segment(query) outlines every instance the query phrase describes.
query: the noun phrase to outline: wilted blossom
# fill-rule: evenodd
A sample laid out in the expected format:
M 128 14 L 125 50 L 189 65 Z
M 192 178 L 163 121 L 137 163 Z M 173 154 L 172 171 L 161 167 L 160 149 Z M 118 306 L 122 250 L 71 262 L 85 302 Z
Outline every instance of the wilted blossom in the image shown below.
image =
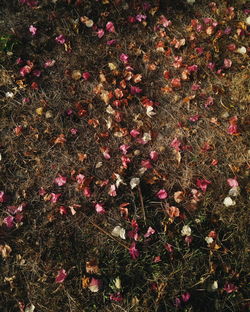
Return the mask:
M 173 246 L 171 244 L 167 243 L 164 245 L 164 248 L 170 253 L 172 253 L 174 250 Z
M 128 150 L 130 147 L 130 146 L 126 144 L 122 144 L 119 148 L 122 152 L 125 156 L 126 155 L 128 151 Z
M 236 116 L 234 116 L 230 118 L 229 123 L 230 124 L 227 130 L 227 133 L 233 135 L 237 135 L 239 134 L 237 122 L 238 121 L 238 117 Z
M 176 138 L 174 138 L 170 145 L 170 146 L 176 150 L 176 151 L 180 151 L 181 142 Z
M 56 203 L 59 199 L 61 195 L 61 193 L 55 194 L 56 193 L 51 193 L 51 197 L 50 201 L 53 203 Z
M 66 41 L 65 36 L 61 34 L 62 35 L 60 35 L 55 38 L 56 42 L 60 44 L 64 44 Z
M 156 194 L 156 197 L 160 199 L 166 199 L 168 196 L 168 194 L 165 189 L 163 189 L 159 190 Z
M 232 61 L 229 59 L 225 58 L 224 61 L 224 66 L 223 67 L 227 69 L 231 67 L 232 65 Z
M 89 72 L 83 72 L 82 76 L 83 80 L 86 80 L 84 81 L 88 80 L 91 76 Z
M 151 227 L 149 227 L 147 231 L 144 235 L 145 238 L 147 238 L 154 234 L 155 232 L 155 230 Z
M 206 192 L 207 187 L 210 183 L 211 185 L 211 182 L 205 179 L 197 179 L 196 183 L 197 187 L 198 187 L 204 192 Z
M 133 137 L 137 137 L 140 133 L 138 130 L 134 129 L 130 131 L 130 135 Z
M 110 300 L 117 301 L 115 302 L 120 302 L 124 299 L 123 298 L 120 292 L 113 294 L 110 295 Z
M 105 214 L 106 212 L 102 204 L 97 203 L 95 206 L 95 209 L 97 213 L 101 214 Z
M 54 183 L 58 185 L 59 186 L 64 186 L 62 185 L 66 184 L 67 180 L 67 178 L 62 176 L 63 175 L 59 175 L 56 179 L 55 177 Z
M 4 191 L 0 191 L 0 203 L 4 203 L 6 200 L 6 196 Z
M 229 294 L 233 292 L 237 291 L 238 287 L 237 287 L 232 283 L 226 283 L 224 286 L 223 290 L 227 292 Z
M 121 62 L 125 63 L 124 64 L 128 63 L 128 55 L 123 53 L 122 53 L 119 58 Z
M 186 292 L 182 294 L 181 297 L 182 301 L 186 303 L 188 300 L 189 302 L 189 300 L 191 296 L 189 292 Z
M 106 24 L 106 30 L 109 32 L 115 33 L 113 32 L 115 32 L 115 28 L 113 23 L 110 21 Z
M 192 232 L 190 227 L 188 225 L 184 225 L 181 231 L 181 235 L 184 236 L 190 236 Z
M 55 279 L 55 282 L 58 283 L 63 283 L 67 276 L 67 272 L 63 269 L 62 268 L 59 272 L 58 270 L 58 273 Z
M 112 45 L 116 43 L 118 41 L 116 39 L 112 39 L 107 41 L 107 45 L 111 46 Z
M 46 68 L 53 67 L 55 63 L 55 60 L 47 60 L 44 64 L 44 68 Z
M 136 20 L 140 22 L 141 22 L 147 18 L 147 16 L 142 14 L 138 14 L 137 16 L 136 14 Z
M 97 34 L 98 38 L 102 38 L 103 37 L 105 32 L 104 31 L 103 29 L 99 29 L 97 32 Z
M 33 37 L 36 33 L 37 31 L 37 28 L 32 25 L 29 27 L 29 30 Z
M 214 98 L 210 96 L 209 96 L 206 101 L 204 105 L 205 105 L 206 108 L 214 104 Z
M 230 187 L 238 187 L 239 186 L 238 182 L 236 178 L 231 178 L 227 179 L 227 181 Z
M 110 196 L 115 197 L 117 194 L 116 190 L 116 186 L 114 185 L 115 184 L 111 185 L 108 193 Z
M 130 247 L 129 250 L 129 252 L 133 260 L 134 258 L 134 260 L 137 259 L 139 256 L 139 252 L 137 248 L 136 249 L 136 244 L 137 243 L 133 242 Z
M 24 66 L 20 69 L 20 75 L 23 77 L 30 73 L 32 69 L 32 66 L 26 65 Z
M 3 220 L 3 222 L 8 228 L 12 228 L 14 225 L 14 217 L 12 216 L 7 216 L 9 217 L 5 217 Z
M 154 151 L 151 151 L 150 153 L 150 157 L 153 161 L 157 161 L 159 156 L 158 152 Z

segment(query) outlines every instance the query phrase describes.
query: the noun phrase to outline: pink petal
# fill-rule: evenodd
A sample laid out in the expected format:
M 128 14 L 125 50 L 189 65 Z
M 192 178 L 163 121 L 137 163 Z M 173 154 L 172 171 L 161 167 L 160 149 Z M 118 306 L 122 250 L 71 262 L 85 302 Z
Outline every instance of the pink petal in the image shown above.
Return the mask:
M 120 58 L 120 59 L 124 64 L 128 63 L 128 55 L 127 55 L 123 53 L 122 53 L 119 58 Z
M 94 292 L 98 292 L 102 285 L 102 284 L 101 280 L 93 278 L 92 278 L 88 287 L 90 291 Z
M 115 185 L 111 185 L 110 188 L 109 192 L 108 193 L 110 196 L 115 197 L 117 194 L 116 190 L 116 186 Z
M 235 179 L 237 178 L 230 178 L 228 179 L 227 180 L 227 181 L 230 187 L 238 187 L 239 185 L 237 180 Z
M 59 186 L 64 186 L 62 185 L 66 184 L 67 180 L 67 178 L 60 175 L 56 178 L 55 177 L 54 183 L 58 185 Z
M 149 169 L 153 168 L 152 167 L 152 165 L 150 161 L 148 160 L 142 160 L 141 163 L 142 167 Z
M 135 138 L 136 137 L 141 133 L 137 130 L 135 129 L 134 129 L 130 131 L 130 135 Z
M 51 197 L 50 201 L 53 203 L 56 203 L 59 199 L 62 194 L 61 193 L 55 194 L 56 193 L 51 193 Z
M 165 189 L 162 189 L 158 191 L 156 195 L 159 199 L 166 199 L 168 196 L 168 194 Z
M 83 195 L 88 198 L 91 197 L 91 191 L 89 187 L 84 187 L 83 191 Z
M 197 179 L 196 185 L 204 192 L 206 192 L 207 187 L 210 183 L 211 185 L 211 182 L 205 179 Z
M 144 234 L 144 237 L 147 238 L 154 234 L 155 232 L 155 230 L 151 227 L 149 227 L 146 234 Z
M 14 217 L 13 216 L 9 216 L 3 219 L 3 223 L 9 228 L 12 228 L 14 225 Z
M 171 142 L 170 146 L 176 150 L 176 151 L 180 151 L 181 142 L 176 138 L 173 138 L 175 139 Z
M 126 155 L 128 150 L 130 147 L 129 145 L 125 144 L 121 145 L 119 148 L 122 152 L 125 156 Z
M 60 44 L 64 44 L 66 41 L 65 37 L 63 36 L 65 35 L 60 34 L 62 35 L 60 35 L 55 38 L 56 42 Z
M 83 184 L 85 180 L 85 176 L 82 174 L 78 174 L 76 177 L 77 183 L 79 184 Z
M 6 196 L 4 192 L 5 191 L 0 191 L 0 203 L 4 203 L 6 200 Z
M 102 214 L 106 213 L 106 212 L 102 204 L 97 203 L 95 206 L 95 209 L 97 213 Z
M 134 258 L 134 260 L 137 259 L 139 256 L 139 252 L 137 248 L 136 249 L 136 244 L 137 243 L 133 242 L 130 247 L 129 250 L 129 252 L 133 260 Z
M 85 72 L 82 74 L 82 78 L 85 80 L 88 80 L 90 77 L 91 76 L 89 72 Z
M 119 293 L 113 294 L 111 294 L 109 298 L 111 298 L 109 299 L 117 302 L 119 302 L 123 300 L 123 299 L 122 295 L 118 292 Z
M 109 32 L 115 33 L 113 32 L 115 32 L 115 28 L 113 23 L 110 21 L 106 24 L 106 30 Z
M 138 87 L 134 86 L 131 86 L 130 89 L 131 94 L 134 95 L 142 92 L 142 89 Z
M 226 69 L 231 67 L 232 65 L 232 61 L 229 59 L 225 58 L 224 61 L 224 68 L 226 68 Z
M 104 35 L 104 30 L 103 29 L 99 29 L 97 32 L 97 34 L 98 38 L 102 38 Z
M 158 152 L 154 151 L 151 151 L 150 153 L 150 157 L 153 161 L 157 161 L 159 156 Z
M 37 31 L 37 28 L 32 25 L 29 27 L 29 30 L 31 33 L 33 37 L 36 33 Z
M 112 40 L 108 40 L 107 43 L 107 45 L 111 46 L 111 45 L 115 44 L 117 40 L 113 39 Z
M 55 282 L 58 283 L 63 283 L 66 277 L 67 277 L 67 273 L 64 269 L 60 269 L 62 270 L 58 271 L 58 273 L 55 279 Z
M 44 68 L 46 68 L 53 67 L 55 63 L 55 60 L 47 60 L 44 64 Z

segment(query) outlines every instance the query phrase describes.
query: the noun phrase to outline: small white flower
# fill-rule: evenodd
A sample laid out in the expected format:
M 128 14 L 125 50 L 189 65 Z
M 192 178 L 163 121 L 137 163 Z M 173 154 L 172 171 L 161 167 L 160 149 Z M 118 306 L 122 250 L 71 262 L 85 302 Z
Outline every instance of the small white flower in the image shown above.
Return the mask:
M 227 207 L 233 206 L 237 203 L 230 198 L 232 197 L 227 196 L 229 197 L 227 197 L 224 199 L 223 204 Z
M 146 112 L 147 116 L 151 118 L 156 114 L 153 110 L 153 107 L 152 106 L 148 106 L 146 110 Z
M 245 21 L 247 25 L 250 25 L 250 16 L 248 16 Z
M 218 281 L 214 281 L 211 285 L 211 289 L 212 291 L 216 291 L 218 288 Z
M 120 185 L 121 184 L 126 185 L 126 184 L 122 179 L 119 174 L 114 173 L 114 174 L 116 178 L 116 184 L 115 182 L 117 189 Z
M 240 188 L 238 187 L 232 187 L 229 191 L 228 195 L 229 193 L 229 195 L 234 197 L 238 196 L 240 192 Z
M 243 55 L 246 54 L 247 50 L 246 51 L 246 47 L 242 46 L 241 47 L 237 49 L 237 52 Z
M 125 240 L 126 239 L 125 234 L 126 233 L 124 228 L 120 227 L 121 226 L 116 226 L 111 233 L 113 236 L 118 237 L 119 237 Z
M 181 235 L 184 236 L 190 236 L 191 234 L 191 229 L 188 225 L 184 225 L 181 231 Z
M 114 280 L 114 284 L 116 288 L 117 289 L 121 289 L 121 281 L 119 277 L 118 277 Z
M 149 133 L 144 133 L 143 137 L 142 138 L 143 141 L 147 142 L 151 141 L 152 137 L 151 139 L 151 134 Z
M 137 186 L 139 185 L 140 181 L 140 179 L 138 178 L 132 178 L 130 182 L 131 189 L 133 189 Z
M 214 241 L 212 237 L 206 237 L 205 240 L 207 243 L 208 244 L 214 243 L 212 242 Z
M 195 0 L 187 0 L 187 3 L 190 4 L 194 4 L 195 2 Z
M 12 92 L 6 92 L 5 95 L 7 98 L 13 98 L 14 97 L 14 93 Z

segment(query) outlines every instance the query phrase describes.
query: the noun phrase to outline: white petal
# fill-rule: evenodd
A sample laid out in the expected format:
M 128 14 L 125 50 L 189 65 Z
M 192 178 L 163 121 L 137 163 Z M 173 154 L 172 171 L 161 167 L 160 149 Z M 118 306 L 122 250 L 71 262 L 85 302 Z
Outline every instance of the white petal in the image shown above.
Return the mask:
M 138 178 L 132 178 L 130 182 L 131 189 L 133 189 L 137 186 L 139 185 L 140 181 L 140 179 Z
M 223 203 L 226 207 L 233 206 L 237 203 L 230 198 L 232 197 L 226 197 L 223 202 Z
M 229 195 L 234 197 L 238 196 L 240 192 L 240 188 L 238 187 L 232 187 L 229 191 L 228 195 L 229 193 Z

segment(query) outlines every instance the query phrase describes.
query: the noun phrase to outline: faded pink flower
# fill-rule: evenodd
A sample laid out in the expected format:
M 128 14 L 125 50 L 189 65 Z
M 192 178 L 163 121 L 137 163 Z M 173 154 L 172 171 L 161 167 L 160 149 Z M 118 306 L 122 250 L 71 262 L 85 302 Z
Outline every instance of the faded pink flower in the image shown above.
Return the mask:
M 175 139 L 171 142 L 170 146 L 176 150 L 176 151 L 180 151 L 181 142 L 176 138 L 173 138 Z
M 214 104 L 214 98 L 210 96 L 209 96 L 206 101 L 204 105 L 205 105 L 206 109 L 209 105 L 210 106 Z
M 129 252 L 133 260 L 134 258 L 134 260 L 137 259 L 139 256 L 139 252 L 137 248 L 136 247 L 136 243 L 134 242 L 133 241 L 129 249 Z
M 151 151 L 150 153 L 150 157 L 153 161 L 157 161 L 159 156 L 158 152 L 154 151 Z
M 146 20 L 147 16 L 142 14 L 138 14 L 137 16 L 136 14 L 136 20 L 140 22 L 143 22 L 141 21 Z
M 59 209 L 59 213 L 62 215 L 66 215 L 67 214 L 67 210 L 65 206 L 60 206 Z
M 106 24 L 106 30 L 109 32 L 115 33 L 113 32 L 115 32 L 115 28 L 113 23 L 110 21 Z
M 61 193 L 55 194 L 56 193 L 51 193 L 51 197 L 50 201 L 53 203 L 56 203 L 59 199 L 62 194 Z
M 29 30 L 33 37 L 35 35 L 37 31 L 37 28 L 32 25 L 30 25 Z
M 188 66 L 188 68 L 187 68 L 189 72 L 196 72 L 198 69 L 198 65 L 193 64 L 195 65 Z
M 62 185 L 66 184 L 67 180 L 67 178 L 62 176 L 63 175 L 59 175 L 56 179 L 55 177 L 54 183 L 58 185 L 59 186 L 64 186 Z
M 134 129 L 130 131 L 130 135 L 135 138 L 136 137 L 141 133 L 137 130 L 135 129 Z
M 55 60 L 47 60 L 44 64 L 44 68 L 46 68 L 53 67 L 55 63 Z
M 32 69 L 32 67 L 28 65 L 23 66 L 20 70 L 20 75 L 23 77 L 30 73 Z
M 122 53 L 119 58 L 121 62 L 123 62 L 125 64 L 129 63 L 128 62 L 128 55 L 123 53 Z
M 85 81 L 89 79 L 91 76 L 89 72 L 83 72 L 82 77 Z
M 7 216 L 9 217 L 5 217 L 3 220 L 3 223 L 9 228 L 15 227 L 14 226 L 14 217 L 12 216 Z
M 189 118 L 189 121 L 194 122 L 196 122 L 200 119 L 200 115 L 196 114 L 198 115 L 194 115 Z
M 60 35 L 55 38 L 56 42 L 60 44 L 64 44 L 66 41 L 65 36 L 61 34 L 62 35 Z
M 76 176 L 76 180 L 78 184 L 83 184 L 85 181 L 85 176 L 83 174 L 79 174 Z
M 224 286 L 223 290 L 227 292 L 229 294 L 235 291 L 237 291 L 238 287 L 237 287 L 232 283 L 226 283 Z
M 120 292 L 113 294 L 111 294 L 109 298 L 111 298 L 109 299 L 117 302 L 121 302 L 123 299 L 122 294 L 121 296 Z
M 109 155 L 110 149 L 109 148 L 105 148 L 103 152 L 103 155 L 105 159 L 109 160 L 111 158 L 110 153 Z
M 97 213 L 101 214 L 105 214 L 106 212 L 102 204 L 97 203 L 95 206 L 95 209 Z
M 6 196 L 4 191 L 0 191 L 0 203 L 4 203 L 6 200 Z
M 83 191 L 83 195 L 88 198 L 91 197 L 91 191 L 89 187 L 84 187 Z
M 206 192 L 207 186 L 212 183 L 210 182 L 212 181 L 209 181 L 205 179 L 197 179 L 196 183 L 197 187 L 198 187 L 204 192 Z
M 186 303 L 188 300 L 189 302 L 189 300 L 191 296 L 189 292 L 186 292 L 181 295 L 182 301 Z
M 163 15 L 160 16 L 160 22 L 159 20 L 160 24 L 161 24 L 165 27 L 168 27 L 172 25 L 172 23 L 169 19 L 168 21 L 167 18 Z
M 91 292 L 98 292 L 100 289 L 102 285 L 102 281 L 98 279 L 92 277 L 92 278 L 88 287 Z
M 55 282 L 58 283 L 63 283 L 67 276 L 67 272 L 63 269 L 62 268 L 59 272 L 58 270 L 58 273 L 55 279 Z
M 172 245 L 168 243 L 167 242 L 164 246 L 166 250 L 170 253 L 172 253 L 174 250 Z
M 108 40 L 106 44 L 110 46 L 116 43 L 118 41 L 114 39 L 110 40 Z
M 131 159 L 124 155 L 122 155 L 121 158 L 123 167 L 126 168 L 128 167 L 128 165 L 131 161 Z
M 156 196 L 160 199 L 166 199 L 168 196 L 168 194 L 165 189 L 163 189 L 159 190 L 156 194 Z
M 98 38 L 102 38 L 103 37 L 105 32 L 104 31 L 103 29 L 99 29 L 97 32 L 97 34 Z
M 72 135 L 76 135 L 78 132 L 79 131 L 75 128 L 71 128 L 70 131 Z
M 155 230 L 151 227 L 149 227 L 147 231 L 144 235 L 145 238 L 147 238 L 154 234 L 155 232 Z
M 230 187 L 238 187 L 239 186 L 238 182 L 236 178 L 231 178 L 227 179 L 227 181 Z
M 126 155 L 128 151 L 128 149 L 131 147 L 129 145 L 125 144 L 121 145 L 119 148 L 122 152 L 125 156 Z
M 142 167 L 147 169 L 151 169 L 152 168 L 152 164 L 151 164 L 150 160 L 142 160 L 141 163 Z
M 131 94 L 134 95 L 142 92 L 142 89 L 138 87 L 134 86 L 131 86 L 130 89 Z
M 224 61 L 224 66 L 223 67 L 227 69 L 231 67 L 232 65 L 232 61 L 229 59 L 225 58 Z
M 237 135 L 239 134 L 237 122 L 238 121 L 238 117 L 236 116 L 234 116 L 230 118 L 229 123 L 230 124 L 228 128 L 227 133 L 233 135 Z
M 110 190 L 109 190 L 108 194 L 113 197 L 117 196 L 116 187 L 114 184 L 110 186 Z

